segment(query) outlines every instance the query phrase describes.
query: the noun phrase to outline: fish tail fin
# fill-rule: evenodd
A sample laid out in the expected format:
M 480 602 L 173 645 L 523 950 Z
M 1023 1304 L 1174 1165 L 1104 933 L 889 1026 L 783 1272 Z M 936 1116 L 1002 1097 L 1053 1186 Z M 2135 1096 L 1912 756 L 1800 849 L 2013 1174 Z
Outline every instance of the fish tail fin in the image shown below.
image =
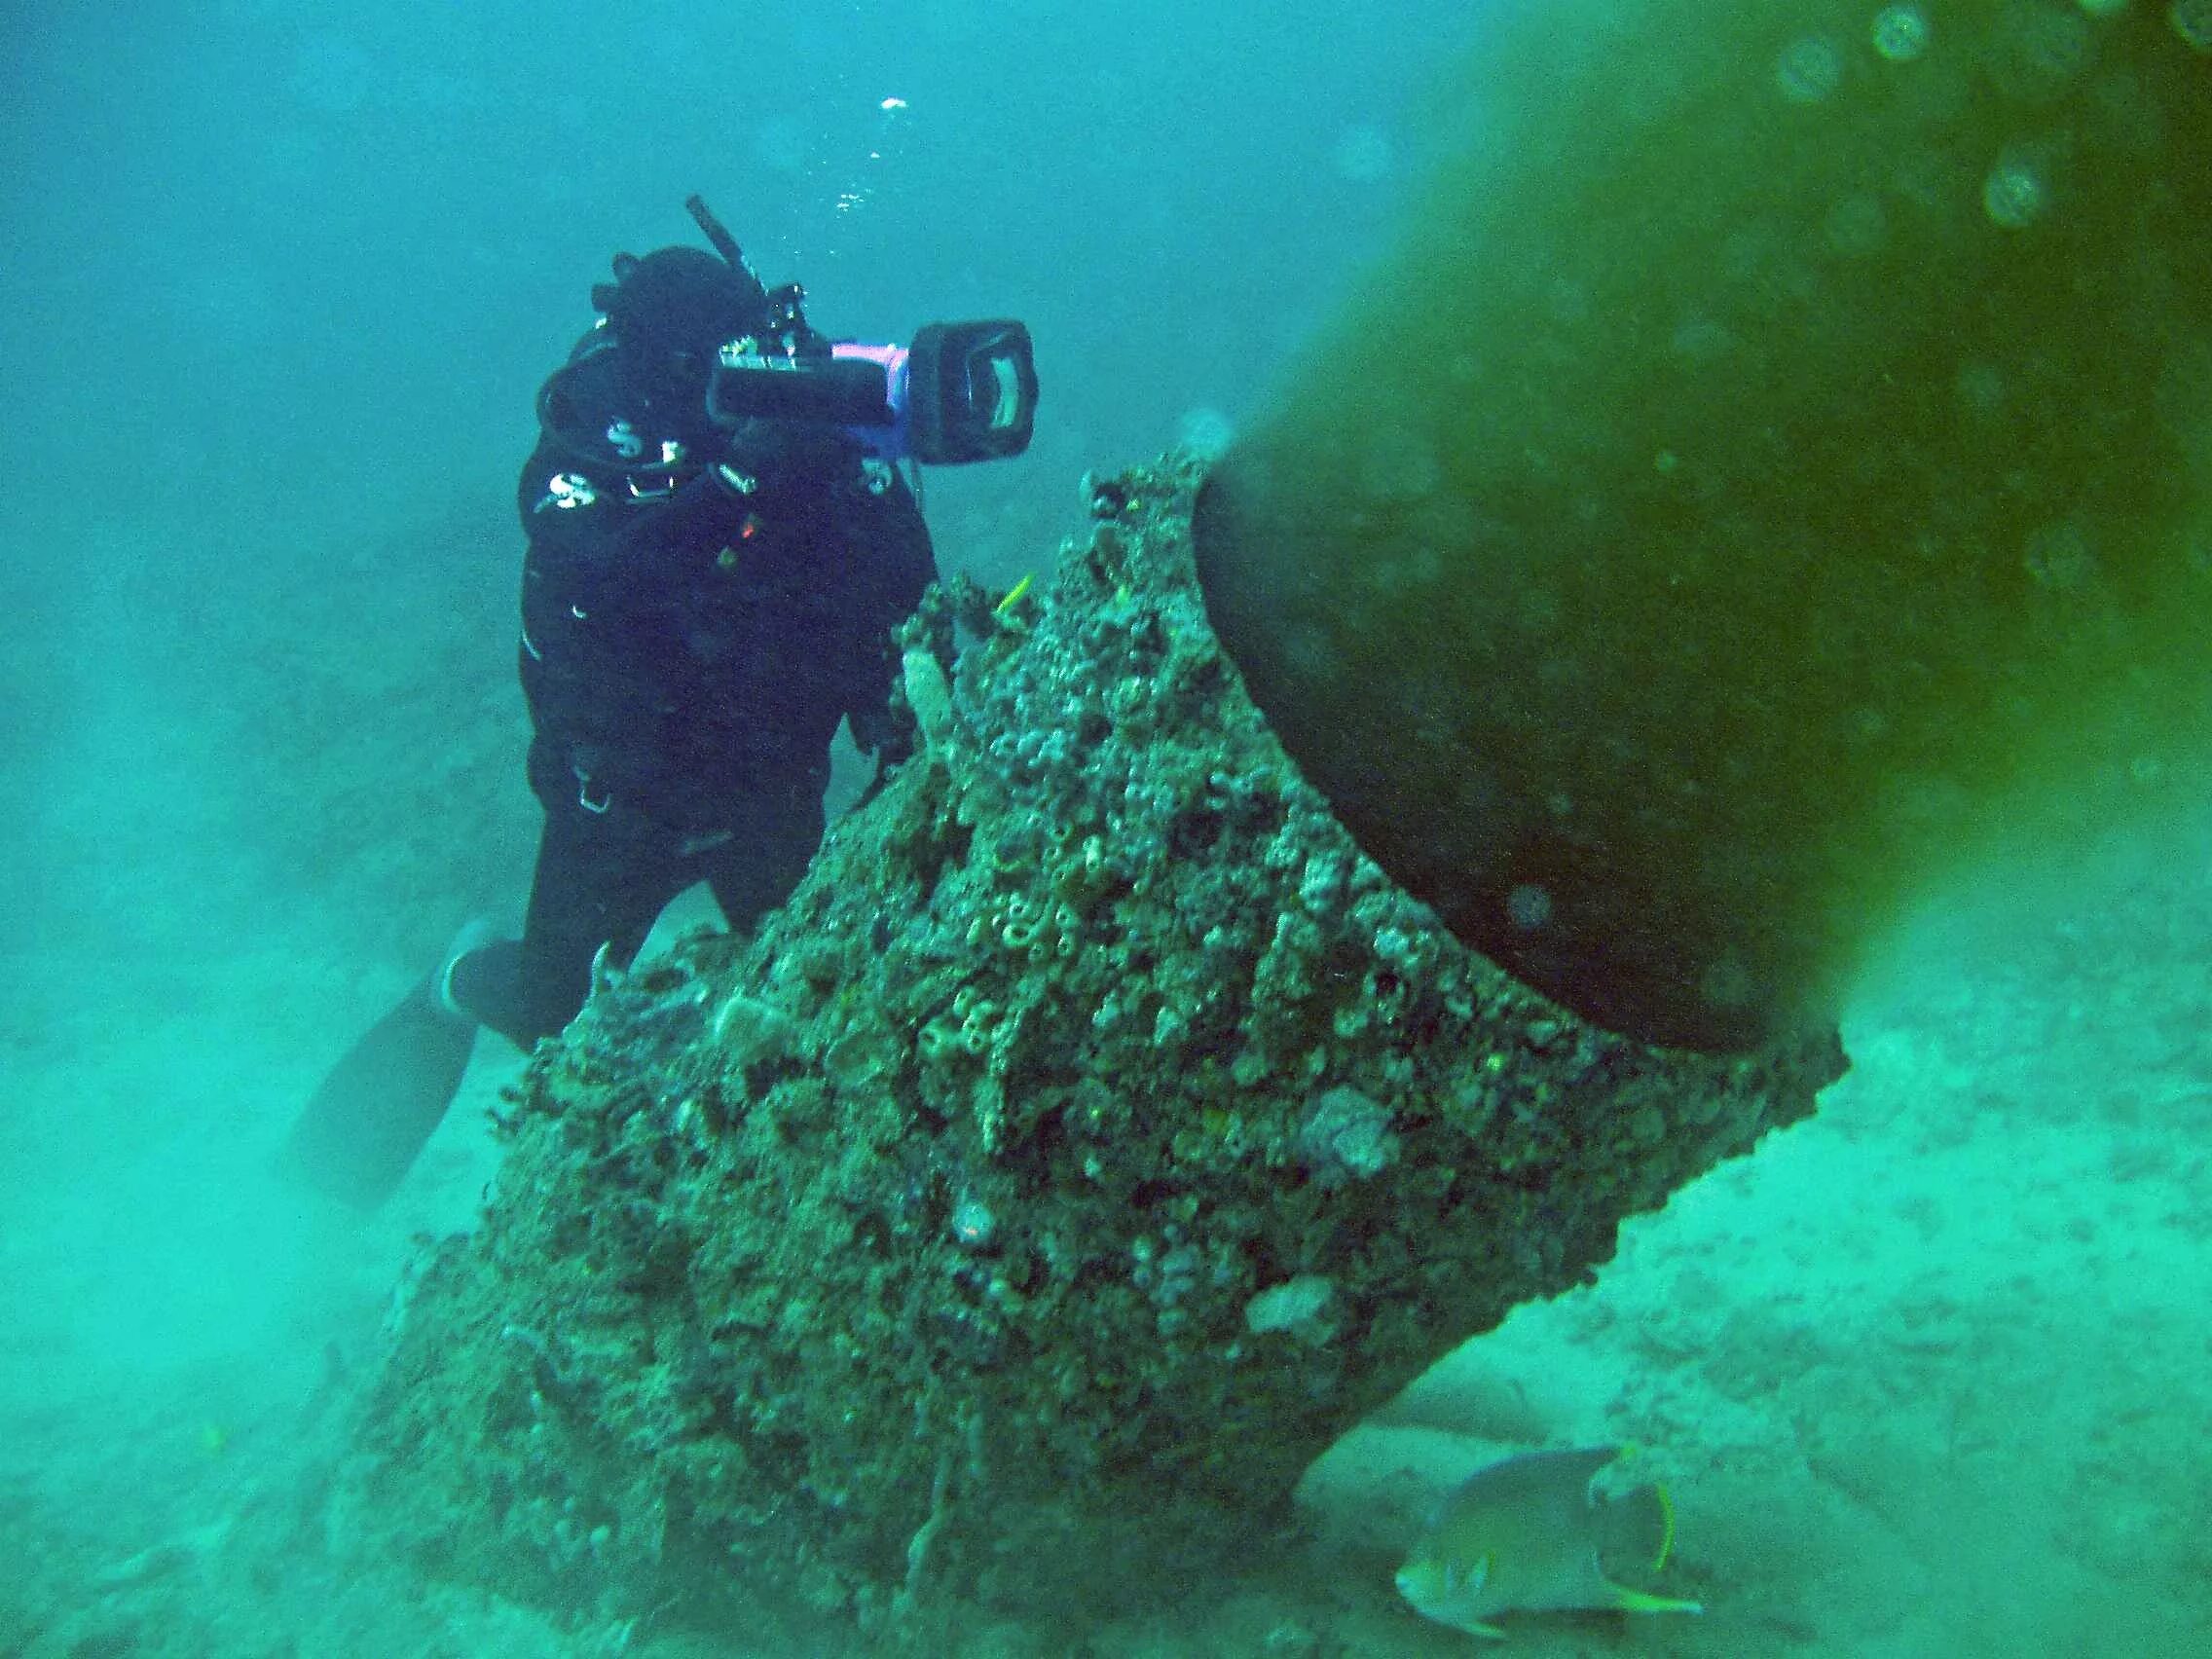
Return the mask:
M 1507 1632 L 1499 1627 L 1486 1623 L 1470 1615 L 1464 1618 L 1446 1621 L 1450 1626 L 1467 1634 L 1496 1641 L 1507 1640 Z
M 1672 1553 L 1675 1530 L 1673 1505 L 1664 1486 L 1649 1483 L 1604 1499 L 1601 1519 L 1601 1559 L 1609 1567 L 1629 1567 L 1639 1574 L 1663 1570 Z
M 1607 1587 L 1613 1606 L 1623 1611 L 1645 1613 L 1675 1612 L 1700 1614 L 1704 1609 L 1698 1601 L 1661 1597 L 1606 1581 Z
M 1663 1486 L 1649 1483 L 1607 1499 L 1600 1519 L 1604 1540 L 1600 1553 L 1600 1578 L 1609 1604 L 1623 1611 L 1645 1613 L 1671 1612 L 1701 1613 L 1703 1604 L 1693 1601 L 1659 1596 L 1617 1583 L 1604 1573 L 1607 1566 L 1615 1565 L 1640 1574 L 1663 1570 L 1672 1551 L 1675 1525 L 1672 1503 Z

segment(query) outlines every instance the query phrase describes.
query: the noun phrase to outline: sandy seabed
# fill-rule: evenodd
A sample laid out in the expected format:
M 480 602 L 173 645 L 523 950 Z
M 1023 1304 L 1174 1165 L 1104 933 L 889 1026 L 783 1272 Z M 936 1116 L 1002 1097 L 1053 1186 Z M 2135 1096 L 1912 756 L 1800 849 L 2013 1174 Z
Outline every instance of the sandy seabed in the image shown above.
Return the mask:
M 1303 1491 L 1313 1536 L 1235 1584 L 1194 1586 L 1179 1605 L 1076 1635 L 995 1628 L 963 1644 L 974 1655 L 1451 1655 L 1481 1644 L 1413 1617 L 1389 1592 L 1387 1548 L 1443 1485 L 1493 1455 L 1539 1445 L 1632 1441 L 1676 1496 L 1679 1544 L 1664 1587 L 1704 1600 L 1703 1618 L 1526 1617 L 1507 1621 L 1517 1653 L 2194 1656 L 2212 1642 L 2212 900 L 2172 857 L 2066 903 L 1966 903 L 1917 928 L 1845 1025 L 1855 1066 L 1816 1115 L 1632 1224 L 1599 1281 L 1458 1347 L 1394 1408 L 1322 1459 Z M 198 870 L 190 917 L 162 869 L 137 866 L 87 887 L 104 896 L 18 945 L 0 1035 L 7 1128 L 0 1194 L 0 1656 L 739 1654 L 821 1651 L 625 1627 L 578 1629 L 478 1593 L 333 1562 L 315 1485 L 416 1238 L 465 1226 L 497 1161 L 482 1118 L 516 1059 L 484 1038 L 465 1095 L 398 1200 L 370 1223 L 320 1210 L 268 1181 L 268 1158 L 322 1063 L 404 983 L 400 968 L 339 961 L 310 909 L 256 909 L 248 868 Z

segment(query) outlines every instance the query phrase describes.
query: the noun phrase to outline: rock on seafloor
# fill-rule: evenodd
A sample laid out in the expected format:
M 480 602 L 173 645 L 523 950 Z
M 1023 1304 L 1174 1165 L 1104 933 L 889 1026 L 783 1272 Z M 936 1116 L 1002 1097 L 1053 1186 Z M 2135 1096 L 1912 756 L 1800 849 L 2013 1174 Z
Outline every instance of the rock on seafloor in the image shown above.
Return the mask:
M 1084 1613 L 1134 1607 L 1275 1550 L 1293 1484 L 1309 1460 L 1448 1348 L 1527 1300 L 1571 1287 L 1612 1253 L 1618 1222 L 1807 1111 L 1844 1063 L 1832 1034 L 1727 1060 L 1653 1049 L 1587 1026 L 1460 946 L 1360 854 L 1283 756 L 1209 633 L 1194 583 L 1188 525 L 1196 472 L 1177 460 L 1087 484 L 1094 522 L 1041 589 L 1004 603 L 959 580 L 934 594 L 903 638 L 903 700 L 923 705 L 915 754 L 877 796 L 839 824 L 792 902 L 750 938 L 700 936 L 600 990 L 565 1035 L 540 1047 L 512 1101 L 503 1169 L 480 1227 L 434 1249 L 398 1309 L 337 1495 L 361 1537 L 399 1539 L 438 1570 L 577 1612 L 712 1629 L 773 1602 L 829 1612 L 894 1639 L 959 1605 Z

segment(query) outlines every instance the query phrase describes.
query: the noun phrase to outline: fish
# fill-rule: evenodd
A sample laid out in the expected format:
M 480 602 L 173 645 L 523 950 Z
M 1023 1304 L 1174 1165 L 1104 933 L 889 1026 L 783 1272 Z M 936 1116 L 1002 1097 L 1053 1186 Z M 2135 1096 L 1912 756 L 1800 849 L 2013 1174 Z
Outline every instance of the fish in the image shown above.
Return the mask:
M 1613 1495 L 1594 1487 L 1597 1476 L 1633 1450 L 1615 1446 L 1530 1453 L 1512 1456 L 1479 1470 L 1444 1498 L 1394 1579 L 1399 1593 L 1418 1613 L 1438 1623 L 1481 1637 L 1501 1638 L 1506 1634 L 1486 1620 L 1498 1613 L 1610 1609 L 1645 1613 L 1700 1613 L 1702 1604 L 1654 1595 L 1614 1581 L 1605 1571 L 1609 1563 L 1641 1574 L 1661 1571 L 1673 1546 L 1672 1505 L 1662 1486 L 1649 1483 Z

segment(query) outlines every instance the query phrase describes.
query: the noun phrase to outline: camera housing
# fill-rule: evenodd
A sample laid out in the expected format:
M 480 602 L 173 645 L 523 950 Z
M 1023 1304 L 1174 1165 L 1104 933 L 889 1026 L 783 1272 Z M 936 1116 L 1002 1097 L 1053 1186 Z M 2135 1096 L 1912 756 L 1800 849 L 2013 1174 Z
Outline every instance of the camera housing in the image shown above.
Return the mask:
M 747 419 L 816 421 L 844 426 L 881 458 L 936 464 L 961 464 L 1018 456 L 1031 441 L 1039 390 L 1031 338 L 1025 325 L 1011 318 L 931 323 L 918 330 L 909 346 L 846 342 L 807 350 L 791 332 L 770 343 L 749 336 L 727 343 L 719 354 L 707 391 L 707 411 L 716 424 L 727 426 Z

